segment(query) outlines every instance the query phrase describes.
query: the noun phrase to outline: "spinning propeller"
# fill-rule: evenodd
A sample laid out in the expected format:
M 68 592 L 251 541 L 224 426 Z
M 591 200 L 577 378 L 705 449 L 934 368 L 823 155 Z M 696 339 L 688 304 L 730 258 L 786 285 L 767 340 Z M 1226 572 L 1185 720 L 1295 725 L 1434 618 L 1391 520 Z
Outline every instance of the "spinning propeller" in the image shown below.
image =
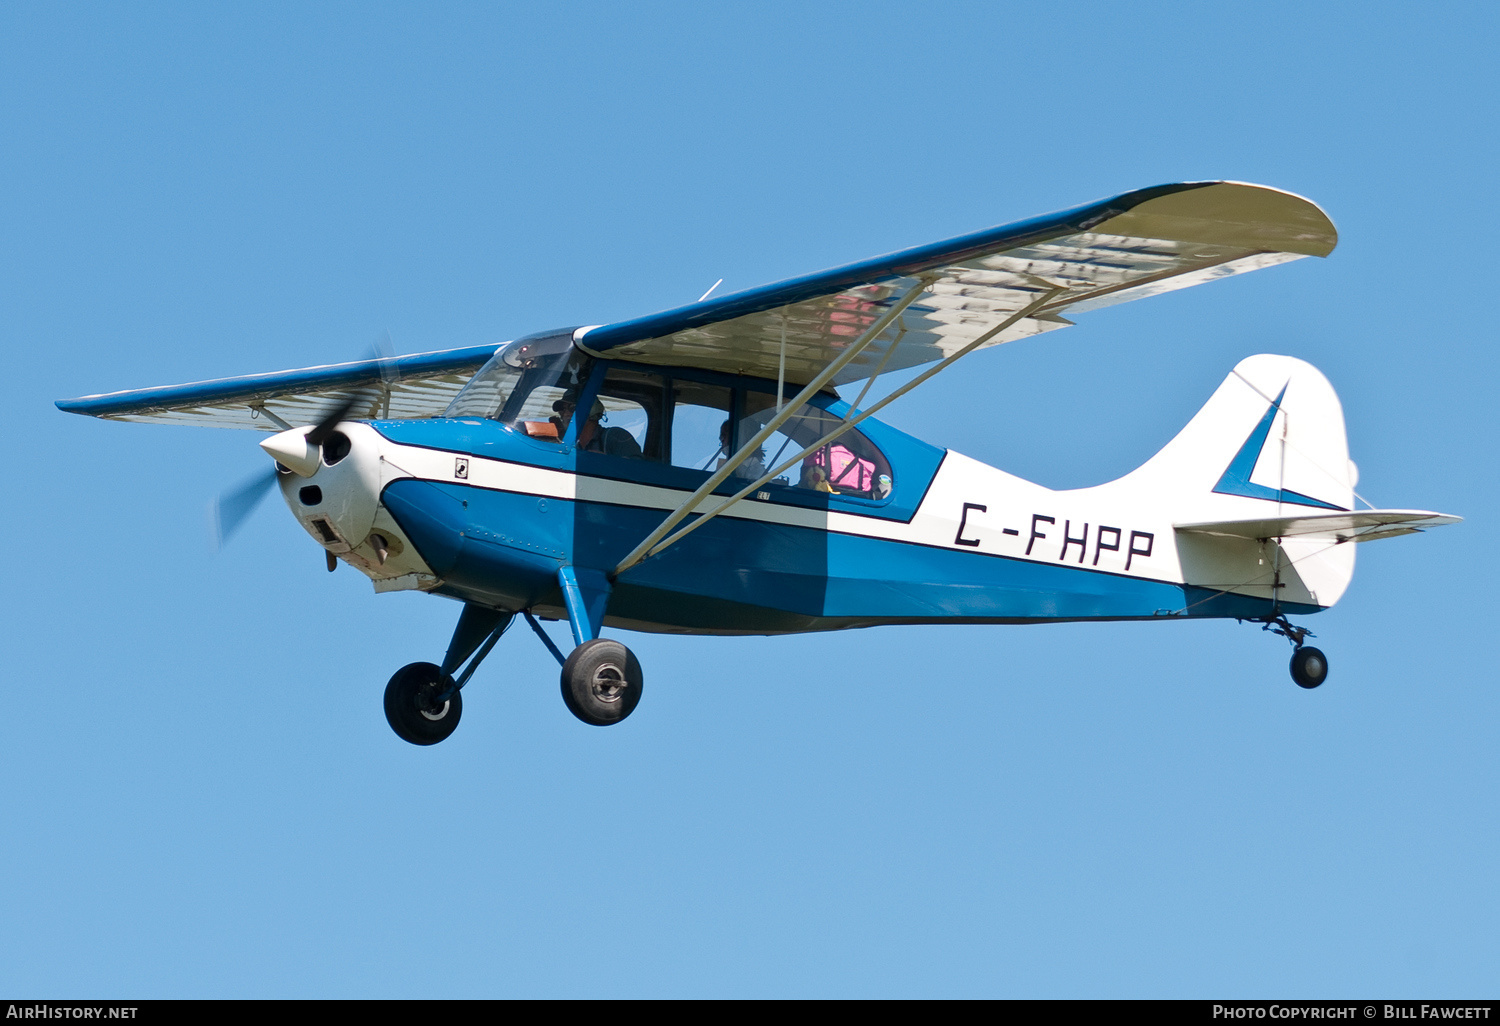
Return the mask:
M 388 331 L 375 347 L 374 357 L 380 372 L 381 386 L 351 391 L 302 437 L 303 446 L 297 446 L 297 438 L 283 438 L 293 432 L 283 432 L 262 442 L 260 446 L 282 464 L 307 477 L 315 472 L 321 448 L 337 427 L 355 408 L 372 403 L 383 392 L 387 394 L 396 381 Z M 217 549 L 221 550 L 260 504 L 275 484 L 278 471 L 274 463 L 272 468 L 255 475 L 233 489 L 220 493 L 210 505 Z

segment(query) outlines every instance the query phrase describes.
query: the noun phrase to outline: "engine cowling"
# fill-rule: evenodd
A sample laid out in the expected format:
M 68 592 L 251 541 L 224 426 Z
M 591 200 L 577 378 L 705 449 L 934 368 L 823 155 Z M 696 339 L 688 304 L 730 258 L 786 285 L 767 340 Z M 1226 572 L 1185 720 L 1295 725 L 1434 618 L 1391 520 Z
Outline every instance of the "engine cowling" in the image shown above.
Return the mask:
M 340 424 L 316 448 L 306 440 L 307 427 L 283 432 L 261 443 L 263 449 L 275 457 L 285 471 L 277 475 L 284 499 L 301 525 L 329 552 L 345 553 L 366 541 L 374 525 L 381 486 L 380 463 L 381 436 L 366 424 L 348 422 Z

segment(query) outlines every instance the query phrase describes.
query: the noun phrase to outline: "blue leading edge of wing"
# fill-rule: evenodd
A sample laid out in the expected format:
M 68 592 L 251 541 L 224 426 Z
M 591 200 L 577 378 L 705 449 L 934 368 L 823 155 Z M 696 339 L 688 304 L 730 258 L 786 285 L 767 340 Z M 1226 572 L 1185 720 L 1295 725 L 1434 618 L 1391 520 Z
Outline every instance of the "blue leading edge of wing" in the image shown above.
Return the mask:
M 592 328 L 581 340 L 586 347 L 597 352 L 841 292 L 846 289 L 910 275 L 1004 249 L 1028 245 L 1084 231 L 1152 199 L 1216 184 L 1212 181 L 1163 185 L 1139 190 L 1089 204 L 793 278 L 646 316 Z
M 377 359 L 118 392 L 57 401 L 55 405 L 65 412 L 96 416 L 140 414 L 189 406 L 252 402 L 310 390 L 349 388 L 379 383 L 388 375 L 398 380 L 477 370 L 494 354 L 497 344 L 471 347 L 382 359 Z

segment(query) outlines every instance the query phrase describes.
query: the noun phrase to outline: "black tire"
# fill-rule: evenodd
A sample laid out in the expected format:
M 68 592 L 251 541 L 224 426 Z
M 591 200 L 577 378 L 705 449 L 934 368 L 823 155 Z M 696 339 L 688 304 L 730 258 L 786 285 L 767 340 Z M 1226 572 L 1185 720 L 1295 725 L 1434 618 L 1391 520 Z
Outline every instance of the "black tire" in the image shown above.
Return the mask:
M 419 662 L 404 666 L 393 675 L 385 689 L 384 702 L 385 715 L 393 731 L 403 740 L 415 745 L 432 745 L 446 739 L 456 728 L 462 713 L 461 693 L 455 692 L 437 711 L 431 708 L 431 701 L 451 684 L 451 679 L 442 673 L 439 667 L 431 663 Z
M 590 725 L 605 726 L 617 723 L 629 716 L 639 702 L 643 687 L 643 677 L 639 662 L 627 647 L 615 641 L 595 638 L 578 646 L 567 659 L 561 671 L 561 689 L 563 698 L 569 710 L 582 721 Z
M 1290 667 L 1293 680 L 1303 689 L 1312 689 L 1318 687 L 1328 678 L 1328 662 L 1321 650 L 1310 646 L 1305 646 L 1296 650 L 1292 657 Z

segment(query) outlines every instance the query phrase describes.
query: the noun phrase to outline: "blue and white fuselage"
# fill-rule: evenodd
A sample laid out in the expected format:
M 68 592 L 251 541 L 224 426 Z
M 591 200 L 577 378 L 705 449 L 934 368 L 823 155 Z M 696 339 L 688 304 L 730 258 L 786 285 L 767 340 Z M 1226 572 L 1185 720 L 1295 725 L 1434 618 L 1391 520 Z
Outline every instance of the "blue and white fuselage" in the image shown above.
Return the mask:
M 1349 509 L 1352 485 L 1337 402 L 1323 377 L 1302 361 L 1265 355 L 1245 360 L 1184 433 L 1137 473 L 1098 488 L 1052 491 L 951 451 L 940 450 L 871 418 L 861 431 L 889 460 L 894 489 L 879 500 L 773 485 L 744 500 L 671 547 L 620 574 L 609 589 L 603 624 L 637 630 L 721 634 L 766 634 L 906 623 L 1143 619 L 1173 617 L 1254 617 L 1318 611 L 1337 599 L 1352 572 L 1354 547 L 1327 536 L 1299 544 L 1183 531 L 1182 525 Z M 539 439 L 492 419 L 466 417 L 345 424 L 349 456 L 306 477 L 283 474 L 282 495 L 312 536 L 373 578 L 377 591 L 417 588 L 486 606 L 567 617 L 558 571 L 569 566 L 606 577 L 635 544 L 687 498 L 708 473 L 579 450 L 572 428 L 557 440 Z M 1213 491 L 1269 409 L 1274 423 L 1292 415 L 1306 437 L 1264 438 L 1253 462 L 1285 478 L 1284 442 L 1317 452 L 1321 465 L 1293 470 L 1298 484 L 1319 497 L 1278 485 L 1278 500 Z M 815 404 L 838 419 L 849 413 L 845 403 L 824 395 Z M 1285 392 L 1275 410 L 1259 394 Z M 1283 493 L 1297 493 L 1306 507 L 1279 501 Z

